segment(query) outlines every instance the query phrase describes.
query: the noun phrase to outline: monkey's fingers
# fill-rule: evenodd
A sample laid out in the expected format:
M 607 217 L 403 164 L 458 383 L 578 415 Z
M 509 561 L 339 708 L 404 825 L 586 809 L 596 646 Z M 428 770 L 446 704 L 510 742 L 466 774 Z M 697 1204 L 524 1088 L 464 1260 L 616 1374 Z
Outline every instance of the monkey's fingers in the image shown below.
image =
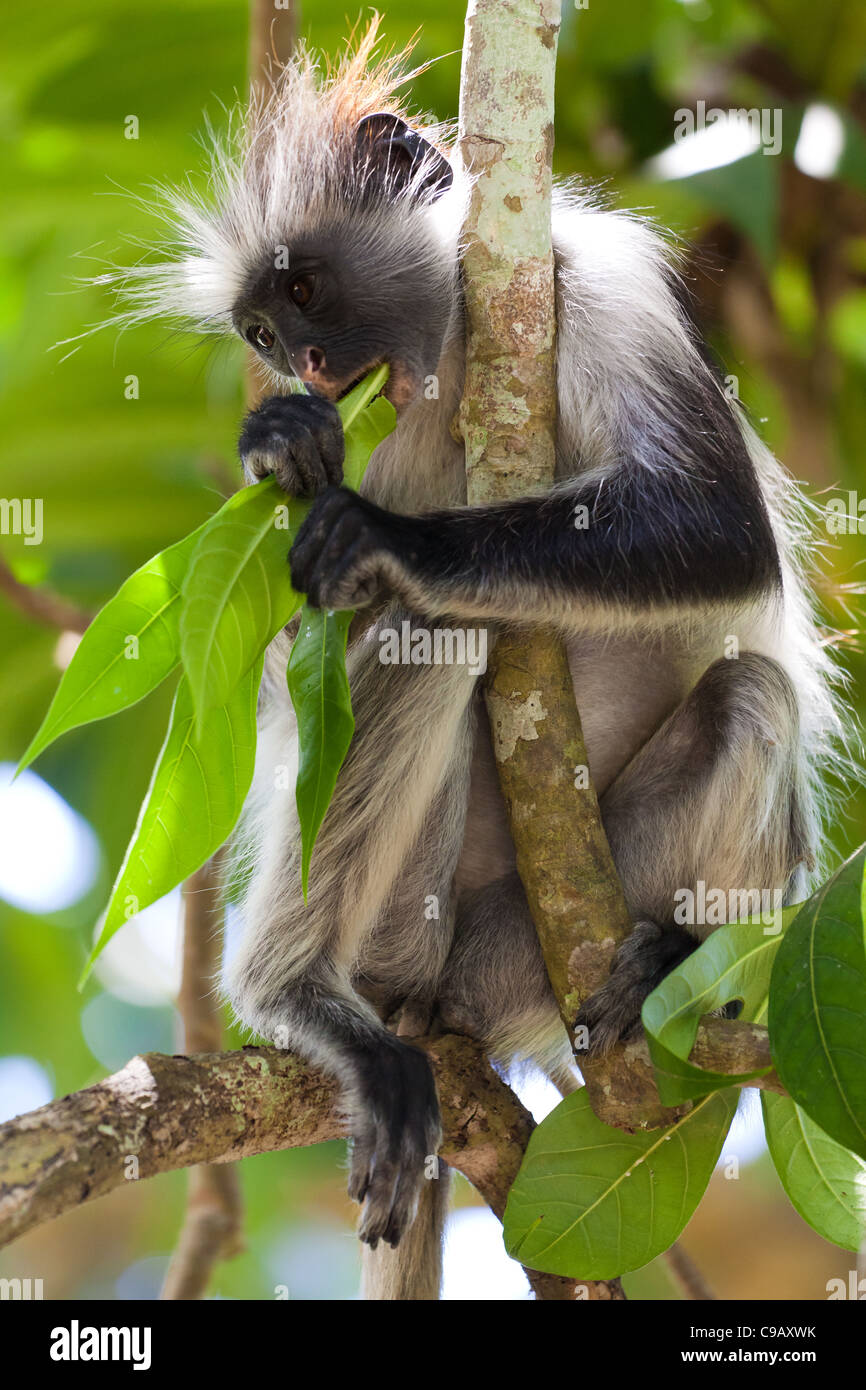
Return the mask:
M 375 1126 L 353 1138 L 351 1146 L 348 1194 L 352 1200 L 363 1203 L 371 1184 L 376 1142 Z
M 340 609 L 361 608 L 374 601 L 387 585 L 386 575 L 397 564 L 389 546 L 386 528 L 378 509 L 346 489 L 331 489 L 318 498 L 299 531 L 290 555 L 292 585 L 315 607 Z
M 386 1158 L 380 1150 L 375 1159 L 371 1181 L 365 1197 L 358 1230 L 359 1238 L 375 1249 L 380 1239 L 384 1239 L 392 1246 L 397 1244 L 404 1228 L 396 1217 L 394 1201 L 400 1177 L 400 1161 Z
M 315 498 L 328 488 L 341 482 L 345 447 L 340 417 L 333 404 L 318 397 L 294 395 L 270 398 L 246 417 L 238 447 L 247 477 L 257 480 L 272 475 L 289 496 Z

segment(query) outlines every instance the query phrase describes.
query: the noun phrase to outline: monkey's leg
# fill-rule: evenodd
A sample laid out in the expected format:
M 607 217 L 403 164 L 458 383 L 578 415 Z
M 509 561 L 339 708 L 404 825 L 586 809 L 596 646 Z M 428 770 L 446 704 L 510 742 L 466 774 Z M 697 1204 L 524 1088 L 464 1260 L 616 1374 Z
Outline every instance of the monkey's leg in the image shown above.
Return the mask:
M 521 880 L 515 871 L 466 896 L 458 905 L 455 939 L 440 985 L 438 1000 L 439 1015 L 445 1029 L 467 1034 L 481 1041 L 492 1058 L 506 1067 L 516 1059 L 532 1060 L 565 1090 L 571 1089 L 571 1048 L 554 999 Z
M 642 1001 L 696 946 L 712 927 L 695 923 L 694 933 L 677 924 L 674 910 L 687 899 L 683 889 L 698 896 L 698 884 L 724 892 L 728 922 L 761 911 L 761 893 L 782 893 L 785 901 L 793 901 L 814 851 L 814 816 L 800 770 L 798 700 L 785 670 L 773 659 L 747 652 L 737 660 L 720 660 L 709 667 L 690 694 L 625 768 L 601 799 L 602 818 L 636 929 L 616 955 L 609 981 L 585 1003 L 576 1021 L 589 1029 L 589 1052 L 600 1052 L 639 1029 Z
M 424 990 L 438 974 L 448 947 L 436 938 L 451 932 L 448 911 L 427 922 L 424 895 L 441 894 L 445 908 L 459 845 L 469 776 L 470 703 L 476 679 L 466 667 L 381 665 L 378 625 L 352 650 L 348 664 L 357 729 L 312 857 L 308 903 L 301 893 L 300 850 L 291 761 L 297 756 L 290 711 L 278 711 L 260 740 L 257 803 L 249 833 L 259 860 L 243 910 L 244 937 L 228 971 L 229 994 L 241 1019 L 259 1034 L 297 1051 L 339 1078 L 354 1138 L 349 1192 L 364 1204 L 360 1233 L 364 1240 L 396 1242 L 412 1217 L 427 1158 L 435 1153 L 439 1132 L 438 1106 L 430 1066 L 423 1054 L 389 1033 L 374 1010 L 351 984 L 369 943 L 376 938 L 376 962 L 388 962 L 386 932 L 395 932 L 394 958 L 400 962 L 399 988 Z M 407 960 L 397 938 L 407 927 L 402 917 L 409 882 L 416 884 L 414 980 L 407 979 Z M 428 833 L 434 809 L 439 823 L 438 835 Z M 390 616 L 398 631 L 401 614 Z
M 755 911 L 756 889 L 794 891 L 799 866 L 808 861 L 814 833 L 798 772 L 798 711 L 795 693 L 783 669 L 771 659 L 746 653 L 737 661 L 718 661 L 617 778 L 601 800 L 602 816 L 636 929 L 618 953 L 609 981 L 585 1004 L 576 1021 L 589 1029 L 589 1052 L 599 1052 L 638 1029 L 645 996 L 700 943 L 698 937 L 674 923 L 675 894 L 703 882 L 709 887 L 738 891 L 747 913 Z M 481 1039 L 494 1057 L 506 1063 L 514 1056 L 531 1057 L 555 1079 L 567 1067 L 569 1052 L 521 884 L 513 874 L 481 890 L 459 906 L 456 937 L 440 987 L 440 1011 L 445 1026 Z

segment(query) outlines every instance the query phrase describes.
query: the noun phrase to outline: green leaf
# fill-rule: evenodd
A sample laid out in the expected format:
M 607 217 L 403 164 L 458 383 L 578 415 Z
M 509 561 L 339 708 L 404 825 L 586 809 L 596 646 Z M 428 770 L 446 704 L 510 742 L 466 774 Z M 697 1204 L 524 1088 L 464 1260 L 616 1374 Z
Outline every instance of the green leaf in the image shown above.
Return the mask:
M 300 628 L 292 647 L 287 674 L 288 686 L 298 723 L 299 763 L 296 785 L 296 796 L 302 840 L 302 887 L 306 901 L 310 860 L 314 844 L 335 788 L 337 777 L 350 745 L 354 729 L 354 722 L 345 659 L 349 627 L 353 616 L 350 611 L 337 612 L 315 609 L 305 604 L 302 610 Z
M 396 415 L 393 405 L 383 397 L 379 397 L 370 403 L 362 413 L 354 412 L 348 425 L 344 422 L 346 452 L 344 462 L 344 482 L 347 487 L 358 490 L 373 451 L 394 430 L 396 423 Z M 348 396 L 342 406 L 352 400 Z
M 863 891 L 866 849 L 864 845 L 836 871 L 829 881 L 804 905 L 781 945 L 772 972 L 769 1009 L 770 1043 L 776 1069 L 787 1091 L 813 1121 L 842 1146 L 866 1158 L 866 939 L 864 935 Z
M 679 180 L 681 186 L 701 203 L 747 234 L 766 264 L 772 264 L 775 256 L 778 233 L 779 195 L 779 160 L 758 150 L 729 164 L 686 176 Z
M 272 478 L 235 493 L 203 529 L 184 582 L 180 631 L 183 662 L 201 729 L 208 711 L 224 704 L 254 661 L 301 605 L 301 597 L 292 588 L 287 560 L 292 540 L 306 513 L 308 503 L 286 497 Z
M 608 1279 L 639 1268 L 670 1247 L 690 1220 L 710 1179 L 736 1108 L 738 1096 L 734 1089 L 702 1098 L 680 1121 L 668 1128 L 631 1134 L 603 1123 L 595 1116 L 585 1089 L 568 1096 L 533 1132 L 522 1166 L 508 1198 L 504 1222 L 505 1247 L 511 1257 L 536 1270 L 577 1278 Z
M 256 708 L 263 663 L 261 658 L 240 684 L 226 705 L 210 712 L 198 734 L 188 682 L 180 679 L 167 736 L 140 814 L 138 823 L 112 894 L 98 940 L 89 957 L 80 984 L 85 981 L 96 958 L 115 932 L 131 917 L 170 891 L 204 864 L 226 840 L 237 822 L 252 780 L 256 746 Z
M 850 1251 L 858 1251 L 866 1237 L 866 1161 L 834 1141 L 790 1098 L 763 1092 L 762 1103 L 768 1146 L 779 1177 L 794 1208 L 823 1238 Z
M 287 675 L 288 685 L 298 724 L 299 756 L 296 796 L 302 845 L 302 889 L 306 900 L 312 852 L 355 730 L 346 665 L 346 647 L 352 612 L 326 612 L 304 605 L 299 632 L 292 649 Z M 365 396 L 359 394 L 363 386 L 367 388 L 366 400 L 380 373 L 354 390 L 340 405 L 346 438 L 344 481 L 357 490 L 373 451 L 395 427 L 396 416 L 392 405 L 380 396 L 364 408 Z
M 19 773 L 59 737 L 73 728 L 113 715 L 139 701 L 167 677 L 180 659 L 179 632 L 181 586 L 191 557 L 204 528 L 198 530 L 153 558 L 129 577 L 88 626 L 60 682 L 44 720 L 20 762 Z
M 715 929 L 705 942 L 660 984 L 644 1003 L 642 1015 L 661 1099 L 665 1105 L 677 1105 L 687 1100 L 767 1073 L 769 1067 L 746 1073 L 728 1074 L 702 1069 L 687 1060 L 695 1041 L 700 1018 L 737 999 L 744 1002 L 740 1017 L 758 1023 L 765 1017 L 772 967 L 782 939 L 781 933 L 766 934 L 765 925 L 757 918 Z M 783 932 L 801 909 L 797 905 L 784 910 L 782 924 Z
M 181 620 L 181 652 L 199 722 L 211 708 L 223 705 L 252 663 L 301 606 L 302 597 L 292 589 L 287 561 L 292 542 L 309 508 L 309 501 L 286 497 L 273 478 L 242 490 L 230 499 L 203 529 L 183 586 L 183 610 Z M 365 418 L 365 409 L 387 380 L 388 370 L 384 365 L 369 375 L 338 406 L 346 436 L 347 458 L 343 473 L 349 486 L 357 486 L 371 450 L 393 426 L 394 412 L 388 401 L 377 402 L 370 421 Z M 392 421 L 384 431 L 375 424 L 385 415 Z

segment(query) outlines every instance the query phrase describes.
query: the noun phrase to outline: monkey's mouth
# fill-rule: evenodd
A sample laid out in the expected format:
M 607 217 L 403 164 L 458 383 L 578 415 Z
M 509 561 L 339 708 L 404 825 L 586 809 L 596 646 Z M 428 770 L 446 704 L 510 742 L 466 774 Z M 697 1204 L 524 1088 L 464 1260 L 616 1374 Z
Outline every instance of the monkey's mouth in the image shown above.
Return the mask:
M 398 413 L 413 401 L 418 391 L 417 377 L 402 362 L 383 358 L 379 358 L 368 363 L 363 370 L 339 387 L 334 383 L 328 390 L 322 382 L 315 386 L 307 385 L 307 389 L 337 402 L 342 401 L 374 371 L 383 364 L 389 367 L 389 377 L 375 398 L 381 396 L 393 403 Z
M 336 401 L 341 401 L 366 379 L 369 374 L 382 364 L 381 360 L 370 363 L 362 372 L 356 376 L 344 387 L 340 390 L 336 397 Z M 377 397 L 383 393 L 384 387 L 377 393 Z

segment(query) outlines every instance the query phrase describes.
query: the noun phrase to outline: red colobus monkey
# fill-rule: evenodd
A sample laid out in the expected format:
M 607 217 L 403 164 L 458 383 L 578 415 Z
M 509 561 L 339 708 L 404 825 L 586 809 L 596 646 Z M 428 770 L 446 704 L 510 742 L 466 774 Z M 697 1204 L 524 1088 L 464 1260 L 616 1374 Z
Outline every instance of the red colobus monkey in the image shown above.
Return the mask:
M 559 188 L 553 206 L 558 325 L 558 478 L 550 492 L 492 506 L 467 507 L 463 448 L 450 433 L 463 385 L 464 322 L 459 253 L 467 180 L 438 129 L 409 125 L 395 97 L 396 66 L 371 62 L 374 33 L 327 79 L 303 56 L 282 74 L 269 101 L 249 113 L 237 144 L 216 150 L 210 204 L 177 194 L 171 212 L 181 245 L 174 260 L 121 273 L 133 318 L 156 313 L 241 335 L 269 370 L 275 392 L 245 418 L 239 450 L 249 481 L 272 473 L 286 493 L 315 499 L 288 558 L 294 585 L 316 606 L 364 611 L 348 660 L 357 730 L 313 857 L 308 905 L 302 897 L 294 794 L 274 788 L 274 766 L 292 766 L 297 738 L 285 681 L 288 636 L 273 643 L 263 688 L 259 767 L 242 840 L 251 865 L 240 943 L 227 967 L 228 993 L 239 1018 L 257 1035 L 286 1044 L 339 1078 L 353 1133 L 349 1191 L 360 1203 L 370 1297 L 436 1298 L 445 1183 L 424 1181 L 441 1132 L 428 1058 L 385 1024 L 396 1016 L 471 1034 L 504 1066 L 528 1058 L 562 1081 L 572 1060 L 518 877 L 474 666 L 382 664 L 380 635 L 409 619 L 414 627 L 483 628 L 491 644 L 503 625 L 550 624 L 564 635 L 604 824 L 635 924 L 607 982 L 580 1012 L 595 1051 L 637 1030 L 643 998 L 701 938 L 675 917 L 680 890 L 769 888 L 791 900 L 803 893 L 820 845 L 822 765 L 831 754 L 838 722 L 799 560 L 807 530 L 796 489 L 725 394 L 689 324 L 664 241 L 640 218 L 602 208 L 584 192 Z M 359 496 L 342 487 L 343 439 L 335 402 L 374 366 L 386 361 L 399 424 L 374 454 Z M 305 382 L 308 394 L 282 394 L 288 377 Z

